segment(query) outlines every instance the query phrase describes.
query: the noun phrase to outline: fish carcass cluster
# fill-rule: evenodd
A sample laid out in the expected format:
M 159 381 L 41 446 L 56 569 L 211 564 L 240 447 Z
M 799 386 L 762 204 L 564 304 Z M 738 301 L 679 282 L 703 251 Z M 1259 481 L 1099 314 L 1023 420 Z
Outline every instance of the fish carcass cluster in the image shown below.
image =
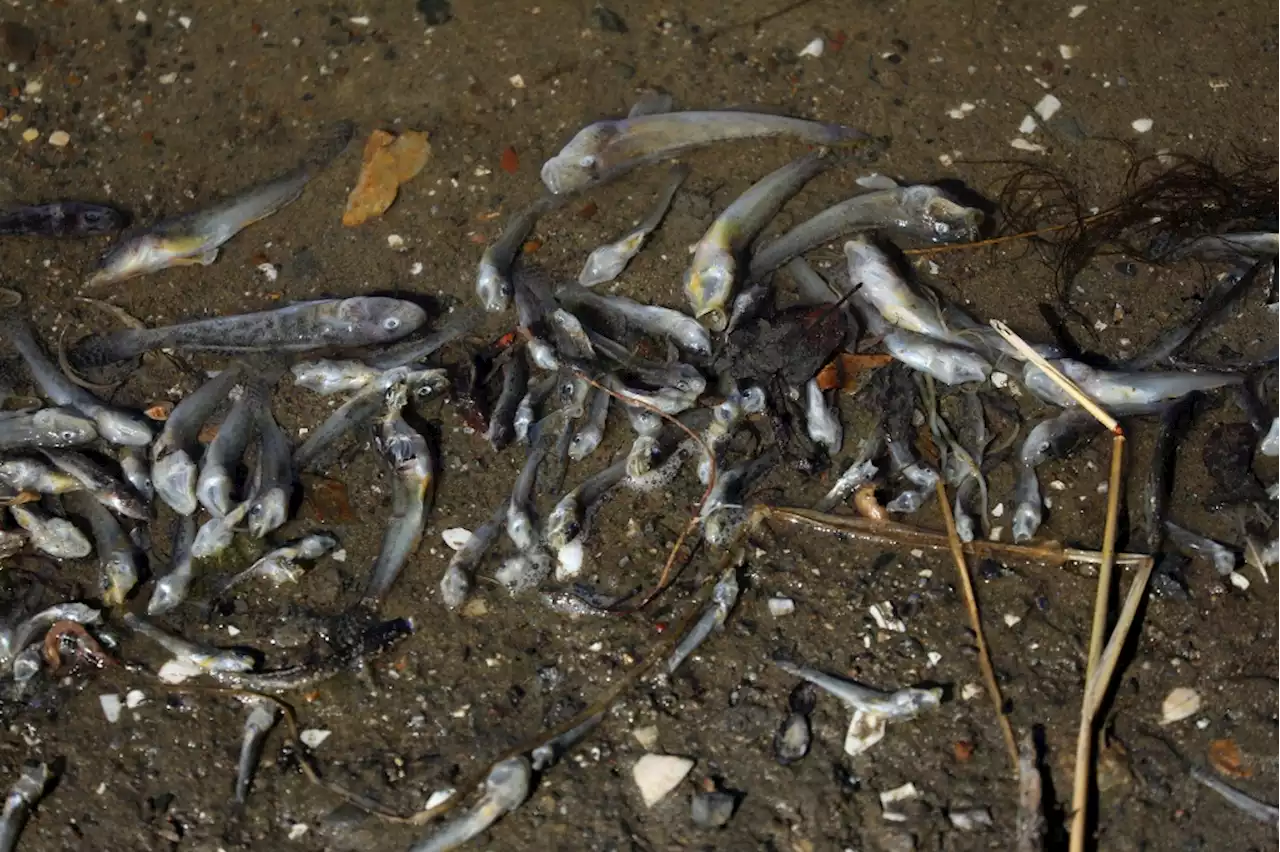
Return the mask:
M 813 177 L 875 141 L 850 128 L 755 113 L 673 112 L 646 102 L 626 118 L 581 129 L 541 170 L 546 194 L 512 219 L 480 260 L 474 287 L 483 312 L 515 318 L 517 332 L 479 358 L 469 383 L 428 362 L 441 348 L 471 332 L 482 316 L 464 311 L 429 334 L 414 336 L 428 316 L 410 301 L 375 297 L 316 300 L 264 312 L 94 335 L 71 348 L 68 365 L 83 372 L 155 352 L 224 352 L 228 363 L 170 411 L 161 425 L 110 403 L 59 367 L 15 308 L 0 319 L 0 343 L 21 357 L 43 402 L 0 415 L 0 494 L 18 528 L 0 527 L 0 559 L 28 546 L 55 559 L 99 558 L 102 608 L 70 601 L 6 625 L 0 651 L 21 686 L 66 652 L 93 662 L 106 658 L 93 633 L 143 589 L 147 617 L 121 611 L 118 622 L 166 650 L 165 679 L 203 676 L 229 687 L 276 694 L 308 686 L 377 654 L 413 629 L 409 622 L 372 619 L 421 539 L 441 460 L 404 413 L 423 398 L 449 392 L 468 408 L 496 453 L 522 446 L 526 457 L 513 489 L 474 530 L 450 540 L 456 551 L 440 579 L 441 603 L 455 611 L 472 595 L 482 562 L 504 537 L 508 543 L 493 575 L 511 594 L 537 593 L 544 604 L 572 616 L 608 612 L 610 600 L 579 585 L 591 515 L 615 488 L 655 491 L 671 484 L 689 461 L 707 490 L 699 529 L 711 546 L 724 547 L 744 521 L 749 490 L 783 458 L 811 473 L 847 461 L 817 507 L 830 510 L 869 485 L 895 487 L 887 511 L 912 513 L 930 499 L 941 476 L 956 486 L 957 525 L 969 540 L 988 526 L 983 452 L 991 442 L 979 389 L 997 369 L 1016 372 L 1029 393 L 1063 410 L 1035 425 L 1018 452 L 1013 534 L 1020 542 L 1035 536 L 1043 505 L 1035 467 L 1097 426 L 997 331 L 944 301 L 899 264 L 889 239 L 928 244 L 973 240 L 984 216 L 933 185 L 903 185 L 879 176 L 859 181 L 866 189 L 771 239 L 760 237 L 786 203 Z M 151 622 L 183 605 L 197 581 L 194 565 L 227 549 L 237 533 L 264 540 L 287 521 L 299 473 L 318 464 L 344 434 L 371 427 L 393 482 L 391 517 L 363 593 L 341 621 L 329 661 L 263 671 L 243 653 L 197 646 Z M 757 181 L 718 215 L 695 247 L 682 284 L 688 310 L 645 304 L 598 289 L 619 276 L 663 219 L 690 172 L 677 162 L 648 214 L 633 230 L 590 253 L 576 281 L 555 281 L 518 257 L 538 218 L 630 171 L 715 142 L 789 136 L 817 147 Z M 297 168 L 260 188 L 121 240 L 90 281 L 95 287 L 180 264 L 213 263 L 222 242 L 297 198 L 310 178 L 344 148 L 353 128 L 346 124 L 321 141 Z M 1131 368 L 1100 369 L 1069 359 L 1050 345 L 1036 348 L 1096 400 L 1123 416 L 1162 414 L 1188 395 L 1242 384 L 1239 373 L 1148 369 L 1167 363 L 1187 337 Z M 872 381 L 880 421 L 850 460 L 834 390 L 816 377 L 825 364 L 868 338 L 876 340 L 895 362 Z M 524 757 L 495 764 L 480 804 L 416 849 L 452 848 L 521 803 L 529 792 L 531 765 Z M 343 403 L 296 448 L 271 414 L 271 387 L 284 375 L 319 395 L 347 394 Z M 208 606 L 253 577 L 280 584 L 338 545 L 332 535 L 316 533 L 275 548 L 204 596 Z M 739 593 L 733 566 L 665 666 L 671 672 L 728 618 Z M 158 503 L 175 515 L 171 564 L 146 588 L 137 532 L 151 523 Z M 619 408 L 633 431 L 629 450 L 563 491 L 569 465 L 596 454 Z M 773 447 L 741 462 L 729 458 L 730 441 L 750 418 L 768 421 Z M 275 712 L 254 701 L 248 720 L 238 801 Z M 941 455 L 937 467 L 914 450 L 916 408 L 922 408 Z M 804 255 L 842 241 L 845 268 L 820 275 Z M 1157 496 L 1152 523 L 1178 547 L 1211 547 L 1164 520 Z M 574 730 L 532 756 L 538 770 L 585 732 Z M 789 277 L 801 301 L 780 311 L 773 307 L 780 276 Z M 785 669 L 842 695 L 850 689 L 790 663 Z M 961 416 L 948 415 L 937 385 L 958 386 Z M 912 714 L 938 698 L 903 692 Z M 1275 240 L 1251 247 L 1249 253 L 1275 256 Z M 484 375 L 496 377 L 496 398 L 487 403 Z M 893 717 L 878 697 L 864 712 Z M 199 436 L 213 421 L 218 429 L 206 446 Z M 543 518 L 539 495 L 557 498 Z

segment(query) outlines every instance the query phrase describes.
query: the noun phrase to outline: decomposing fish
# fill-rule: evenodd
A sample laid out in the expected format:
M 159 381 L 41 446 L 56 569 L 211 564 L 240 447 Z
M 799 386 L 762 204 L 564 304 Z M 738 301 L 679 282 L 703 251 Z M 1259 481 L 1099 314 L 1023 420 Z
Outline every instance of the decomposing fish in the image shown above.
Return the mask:
M 1014 541 L 1019 543 L 1031 540 L 1041 524 L 1043 504 L 1035 468 L 1049 459 L 1061 457 L 1079 445 L 1090 433 L 1097 422 L 1089 413 L 1079 409 L 1069 409 L 1061 414 L 1041 421 L 1028 433 L 1017 458 L 1014 495 L 1016 504 L 1011 524 Z
M 601 335 L 591 334 L 591 338 L 599 354 L 609 359 L 623 372 L 635 377 L 648 386 L 659 388 L 667 388 L 683 394 L 698 396 L 706 389 L 706 380 L 698 369 L 692 365 L 676 361 L 663 363 L 643 358 L 633 354 L 623 346 Z
M 490 415 L 487 438 L 495 451 L 500 451 L 510 444 L 515 437 L 515 420 L 517 409 L 527 390 L 529 371 L 523 352 L 514 350 L 503 366 L 501 391 Z
M 1090 398 L 1104 407 L 1131 414 L 1143 413 L 1157 410 L 1165 404 L 1195 391 L 1207 391 L 1244 382 L 1244 376 L 1231 373 L 1198 372 L 1102 370 L 1068 358 L 1049 362 L 1070 379 Z M 1078 405 L 1061 387 L 1036 366 L 1028 362 L 1024 367 L 1023 383 L 1029 391 L 1044 401 L 1063 407 Z
M 678 414 L 695 405 L 699 394 L 679 390 L 674 387 L 666 387 L 655 390 L 647 390 L 626 385 L 614 373 L 603 377 L 602 384 L 613 392 L 625 402 L 637 403 L 668 415 Z
M 672 674 L 691 654 L 695 652 L 715 629 L 722 628 L 737 601 L 740 590 L 736 564 L 731 564 L 724 572 L 715 585 L 710 602 L 702 614 L 676 646 L 665 665 L 667 674 Z
M 583 558 L 582 538 L 589 514 L 610 491 L 621 483 L 627 472 L 627 463 L 625 458 L 605 468 L 589 477 L 563 497 L 548 516 L 545 526 L 545 540 L 557 557 L 556 580 L 562 582 L 576 576 L 581 570 Z
M 71 382 L 51 360 L 35 337 L 32 328 L 26 320 L 11 315 L 0 319 L 0 340 L 6 340 L 23 359 L 42 394 L 56 405 L 73 409 L 94 421 L 98 434 L 113 445 L 146 446 L 153 440 L 150 426 L 139 416 L 108 406 L 87 390 Z
M 639 116 L 624 119 L 599 121 L 582 129 L 554 156 L 544 163 L 541 172 L 542 181 L 550 192 L 558 194 L 570 193 L 613 178 L 639 165 L 673 157 L 689 150 L 722 141 L 790 135 L 813 144 L 835 146 L 863 142 L 871 137 L 855 129 L 800 119 L 757 113 L 726 111 L 688 111 Z
M 606 391 L 593 387 L 589 390 L 584 421 L 574 432 L 568 452 L 571 459 L 579 461 L 593 453 L 603 440 L 610 404 L 612 399 Z
M 1179 434 L 1188 417 L 1197 395 L 1191 394 L 1168 407 L 1161 415 L 1160 424 L 1151 449 L 1151 459 L 1144 479 L 1140 502 L 1140 516 L 1145 535 L 1146 552 L 1154 555 L 1161 552 L 1165 534 L 1164 520 L 1172 488 L 1173 471 Z
M 250 510 L 252 494 L 245 501 L 235 505 L 224 514 L 213 516 L 199 528 L 192 546 L 192 558 L 197 560 L 209 558 L 218 554 L 230 546 L 237 528 L 244 520 Z
M 805 384 L 806 402 L 805 406 L 806 416 L 806 426 L 810 439 L 823 447 L 832 455 L 838 454 L 843 444 L 843 428 L 840 420 L 838 408 L 828 408 L 822 389 L 815 378 Z
M 302 572 L 297 563 L 315 561 L 338 546 L 338 539 L 327 533 L 314 533 L 272 550 L 248 567 L 221 584 L 211 597 L 215 601 L 222 600 L 231 589 L 246 581 L 257 578 L 266 579 L 274 586 L 297 581 Z
M 1212 563 L 1217 573 L 1223 577 L 1229 576 L 1235 569 L 1237 562 L 1237 556 L 1233 551 L 1217 541 L 1195 533 L 1180 526 L 1166 519 L 1164 525 L 1171 544 L 1189 557 L 1202 558 Z
M 140 447 L 122 447 L 118 454 L 118 459 L 126 481 L 145 502 L 150 503 L 155 495 L 154 484 L 146 454 Z
M 710 335 L 704 326 L 683 312 L 661 306 L 641 304 L 625 297 L 605 295 L 574 285 L 563 285 L 556 292 L 556 299 L 572 308 L 587 310 L 622 330 L 637 329 L 645 333 L 668 340 L 688 355 L 702 361 L 710 357 L 712 349 Z
M 1280 234 L 1273 231 L 1265 232 L 1242 232 L 1207 235 L 1194 238 L 1175 248 L 1160 259 L 1172 261 L 1190 257 L 1195 257 L 1204 260 L 1216 260 L 1237 261 L 1241 259 L 1258 259 L 1268 257 L 1275 257 L 1280 249 Z
M 301 471 L 311 466 L 344 435 L 370 421 L 377 413 L 383 404 L 386 390 L 396 381 L 404 381 L 407 377 L 407 370 L 386 373 L 377 381 L 364 387 L 336 409 L 331 415 L 309 434 L 306 440 L 294 450 L 292 463 L 295 469 Z
M 958 204 L 936 187 L 927 184 L 879 190 L 854 196 L 801 223 L 755 252 L 750 261 L 750 278 L 760 279 L 793 258 L 848 234 L 860 231 L 887 231 L 900 233 L 934 242 L 963 242 L 975 239 L 983 218 L 981 211 Z
M 526 239 L 542 215 L 560 205 L 563 201 L 550 196 L 543 196 L 526 208 L 512 216 L 495 242 L 486 247 L 478 266 L 475 285 L 476 293 L 482 307 L 489 313 L 502 312 L 509 307 L 513 293 L 513 286 L 510 275 L 512 266 Z
M 54 469 L 37 459 L 24 457 L 0 459 L 0 483 L 18 491 L 27 491 L 39 494 L 60 494 L 84 489 L 84 485 L 77 479 L 67 473 Z
M 262 754 L 266 738 L 280 714 L 278 706 L 273 702 L 257 699 L 249 702 L 249 712 L 246 718 L 243 732 L 233 802 L 242 808 L 246 803 L 252 781 Z
M 31 413 L 15 413 L 0 418 L 0 451 L 8 451 L 47 447 L 59 448 L 89 444 L 97 439 L 98 433 L 94 422 L 65 409 L 55 408 L 43 408 Z
M 81 492 L 67 498 L 74 502 L 74 510 L 85 517 L 90 524 L 99 561 L 102 599 L 107 606 L 121 606 L 138 581 L 139 573 L 132 543 L 110 511 L 98 501 Z
M 124 228 L 128 221 L 127 217 L 115 208 L 95 203 L 76 201 L 60 201 L 49 203 L 7 207 L 0 210 L 0 235 L 9 236 L 69 238 L 94 236 L 116 232 Z
M 401 367 L 409 367 L 418 364 L 448 344 L 459 339 L 476 327 L 483 317 L 483 313 L 474 309 L 459 309 L 445 325 L 435 331 L 418 338 L 405 339 L 392 346 L 380 348 L 368 358 L 369 365 L 380 370 L 386 370 Z
M 515 440 L 523 445 L 528 443 L 530 429 L 538 418 L 538 410 L 559 384 L 559 376 L 552 374 L 543 376 L 529 383 L 528 388 L 517 405 L 512 425 Z
M 147 503 L 127 485 L 92 459 L 76 451 L 47 449 L 42 451 L 46 458 L 62 472 L 78 481 L 86 492 L 99 502 L 119 514 L 137 520 L 147 520 L 149 516 Z
M 195 488 L 196 500 L 213 516 L 220 517 L 230 511 L 234 476 L 255 428 L 258 410 L 267 404 L 268 387 L 259 378 L 247 383 L 220 424 L 217 433 L 205 448 Z
M 90 286 L 113 283 L 173 266 L 214 263 L 221 246 L 246 227 L 273 214 L 298 198 L 307 184 L 346 148 L 355 131 L 354 123 L 343 121 L 334 124 L 319 137 L 298 166 L 281 176 L 203 209 L 160 222 L 132 235 L 128 235 L 104 256 L 100 269 L 87 281 Z
M 14 504 L 8 508 L 18 525 L 28 533 L 30 544 L 39 551 L 57 559 L 77 559 L 86 557 L 93 552 L 93 546 L 80 530 L 67 519 L 49 515 L 31 504 Z
M 288 437 L 276 421 L 268 404 L 255 408 L 258 439 L 258 456 L 252 484 L 252 495 L 248 500 L 249 505 L 247 526 L 252 537 L 260 539 L 283 524 L 288 518 L 288 508 L 294 485 L 294 473 L 290 443 Z
M 292 353 L 331 347 L 356 347 L 393 342 L 413 332 L 426 321 L 426 311 L 411 302 L 387 297 L 362 296 L 343 299 L 325 299 L 301 302 L 270 310 L 184 322 L 162 327 L 123 329 L 82 339 L 68 355 L 76 369 L 106 365 L 129 359 L 156 349 L 169 349 L 181 351 L 254 352 Z
M 849 496 L 862 487 L 872 482 L 880 470 L 874 461 L 884 447 L 883 428 L 877 427 L 873 434 L 866 439 L 858 456 L 840 475 L 827 494 L 814 505 L 816 510 L 826 512 L 847 500 Z
M 392 386 L 387 395 L 387 410 L 379 426 L 375 443 L 378 451 L 392 471 L 392 512 L 369 582 L 362 599 L 368 606 L 376 606 L 386 596 L 407 559 L 417 551 L 435 484 L 436 464 L 425 439 L 403 419 L 402 411 L 407 402 L 405 385 Z
M 506 535 L 518 551 L 529 551 L 537 542 L 537 535 L 532 517 L 532 497 L 538 469 L 549 452 L 548 437 L 552 430 L 551 415 L 535 427 L 540 433 L 533 438 L 525 463 L 515 482 L 506 510 Z
M 448 609 L 455 610 L 462 606 L 471 592 L 476 569 L 480 561 L 496 542 L 505 525 L 508 501 L 504 500 L 499 503 L 492 516 L 473 532 L 468 540 L 452 557 L 440 584 L 441 598 Z
M 19 778 L 10 789 L 5 798 L 3 812 L 0 816 L 0 852 L 11 852 L 16 848 L 19 837 L 31 811 L 44 795 L 54 777 L 53 773 L 48 765 L 42 762 L 28 761 L 23 764 Z
M 591 252 L 578 277 L 578 282 L 584 287 L 592 287 L 614 280 L 625 268 L 627 264 L 640 250 L 649 236 L 659 225 L 669 209 L 677 191 L 690 172 L 688 165 L 678 164 L 671 168 L 669 178 L 651 210 L 633 230 L 617 240 L 599 247 Z
M 467 813 L 448 822 L 436 829 L 410 848 L 410 852 L 444 852 L 458 848 L 485 831 L 504 815 L 516 809 L 529 796 L 532 780 L 532 768 L 527 758 L 520 756 L 502 761 L 494 765 L 486 778 L 483 795 Z
M 918 459 L 913 448 L 913 435 L 912 418 L 917 395 L 906 371 L 899 368 L 892 376 L 891 391 L 886 402 L 885 439 L 892 471 L 915 487 L 902 491 L 884 507 L 893 512 L 910 513 L 918 510 L 929 497 L 933 496 L 939 475 L 931 465 Z
M 0 666 L 9 663 L 15 655 L 54 624 L 58 622 L 69 621 L 84 625 L 100 623 L 101 611 L 82 603 L 70 602 L 55 605 L 33 615 L 13 626 L 5 625 L 0 628 Z
M 813 177 L 826 168 L 831 162 L 825 151 L 819 150 L 785 165 L 755 183 L 717 218 L 695 247 L 693 260 L 684 277 L 685 293 L 693 308 L 695 318 L 714 331 L 722 331 L 727 327 L 729 301 L 738 272 L 738 257 L 758 234 L 777 214 L 781 207 Z
M 812 683 L 841 700 L 852 708 L 889 720 L 905 720 L 914 718 L 923 711 L 940 706 L 943 690 L 935 688 L 929 689 L 906 688 L 890 693 L 882 692 L 852 681 L 832 676 L 811 668 L 797 665 L 786 660 L 774 659 L 774 664 L 784 671 Z
M 162 630 L 133 613 L 125 612 L 122 616 L 123 623 L 135 632 L 158 644 L 173 657 L 173 662 L 190 675 L 201 673 L 238 673 L 249 672 L 254 666 L 254 660 L 247 655 L 233 650 L 205 648 Z
M 314 361 L 306 361 L 293 364 L 290 368 L 296 386 L 305 388 L 322 396 L 327 396 L 339 393 L 357 391 L 376 379 L 383 371 L 360 361 L 350 360 L 337 361 L 325 359 Z
M 175 521 L 172 536 L 170 564 L 168 572 L 157 580 L 147 607 L 147 615 L 154 616 L 170 612 L 184 601 L 193 578 L 193 560 L 192 549 L 196 535 L 196 523 L 193 515 L 179 515 Z

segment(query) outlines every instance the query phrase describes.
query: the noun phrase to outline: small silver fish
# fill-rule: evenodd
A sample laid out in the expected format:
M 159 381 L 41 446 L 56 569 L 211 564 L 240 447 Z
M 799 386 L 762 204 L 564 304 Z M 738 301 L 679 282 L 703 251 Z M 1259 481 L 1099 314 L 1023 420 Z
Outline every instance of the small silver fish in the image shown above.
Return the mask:
M 193 559 L 192 550 L 196 536 L 196 523 L 193 515 L 179 515 L 175 522 L 173 530 L 169 571 L 157 580 L 147 607 L 147 615 L 156 616 L 172 611 L 184 601 L 193 578 Z
M 73 621 L 82 625 L 98 624 L 101 620 L 101 614 L 99 610 L 79 602 L 69 602 L 55 605 L 33 615 L 11 628 L 6 625 L 0 628 L 0 665 L 8 664 L 15 655 L 44 633 L 55 623 L 61 621 Z
M 253 485 L 253 497 L 249 499 L 248 529 L 252 537 L 259 539 L 284 524 L 288 517 L 288 509 L 294 481 L 294 476 L 289 439 L 275 419 L 268 404 L 256 408 L 259 450 Z
M 291 366 L 290 370 L 294 377 L 294 384 L 317 393 L 322 396 L 327 396 L 337 393 L 357 391 L 376 379 L 382 371 L 362 362 L 353 360 L 341 361 L 323 360 L 299 362 Z
M 154 497 L 154 485 L 146 455 L 140 448 L 132 447 L 122 447 L 118 455 L 118 459 L 125 479 L 134 490 L 145 502 L 150 503 Z
M 532 769 L 541 773 L 556 763 L 575 745 L 582 740 L 602 722 L 605 714 L 601 712 L 588 717 L 585 721 L 566 732 L 548 740 L 531 751 Z
M 0 459 L 0 483 L 18 491 L 29 491 L 41 494 L 61 494 L 84 489 L 84 485 L 76 478 L 64 472 L 56 470 L 36 459 L 20 457 L 14 458 Z
M 621 296 L 606 295 L 572 285 L 564 285 L 557 290 L 557 299 L 571 307 L 585 309 L 601 316 L 624 329 L 635 328 L 649 334 L 669 340 L 688 355 L 701 362 L 710 358 L 712 349 L 710 336 L 706 328 L 693 318 L 680 311 L 660 306 L 643 304 Z
M 214 517 L 221 517 L 230 510 L 234 471 L 241 460 L 257 422 L 258 409 L 267 404 L 266 396 L 270 390 L 257 380 L 247 384 L 219 426 L 216 434 L 205 449 L 195 488 L 197 501 Z
M 939 707 L 943 690 L 907 688 L 890 693 L 885 693 L 842 678 L 838 678 L 810 668 L 775 659 L 774 664 L 784 671 L 812 683 L 831 694 L 855 709 L 889 720 L 901 721 L 916 718 L 922 711 Z
M 410 848 L 409 852 L 446 852 L 460 847 L 481 834 L 503 816 L 519 807 L 529 795 L 532 781 L 532 768 L 527 758 L 520 756 L 496 763 L 486 778 L 482 798 L 465 814 L 455 818 L 434 830 Z
M 625 268 L 628 263 L 640 250 L 649 236 L 659 225 L 669 209 L 677 191 L 690 172 L 688 165 L 678 164 L 672 167 L 667 183 L 659 195 L 652 209 L 636 227 L 620 239 L 597 248 L 591 253 L 578 277 L 578 282 L 584 287 L 592 287 L 614 280 Z
M 89 286 L 113 283 L 173 266 L 197 264 L 208 265 L 216 259 L 220 246 L 246 227 L 273 214 L 298 198 L 309 181 L 345 150 L 355 131 L 354 123 L 342 121 L 327 129 L 296 168 L 279 177 L 220 202 L 206 209 L 161 222 L 140 233 L 128 235 L 104 257 L 101 267 L 88 281 Z
M 513 286 L 510 277 L 511 268 L 522 246 L 541 216 L 559 205 L 561 201 L 544 195 L 528 207 L 512 216 L 495 242 L 486 247 L 478 266 L 475 285 L 476 293 L 482 307 L 489 313 L 502 312 L 509 308 L 513 292 Z
M 198 560 L 212 557 L 226 549 L 232 542 L 237 526 L 243 522 L 249 511 L 251 502 L 247 499 L 220 516 L 213 516 L 200 527 L 192 547 L 192 558 Z
M 102 598 L 104 604 L 111 607 L 121 606 L 138 581 L 139 573 L 132 543 L 112 514 L 101 503 L 82 492 L 70 496 L 76 511 L 84 516 L 90 523 L 99 560 Z
M 1194 533 L 1166 519 L 1164 524 L 1171 544 L 1189 556 L 1206 559 L 1212 563 L 1217 573 L 1223 577 L 1227 577 L 1234 571 L 1238 561 L 1236 553 L 1215 540 Z
M 730 565 L 718 581 L 713 590 L 712 598 L 707 608 L 676 646 L 667 662 L 665 667 L 668 674 L 672 674 L 703 643 L 713 630 L 723 627 L 738 598 L 740 591 L 736 565 Z
M 828 408 L 823 391 L 816 379 L 811 379 L 806 385 L 806 426 L 810 439 L 822 446 L 833 456 L 838 454 L 843 444 L 843 431 L 838 409 Z
M 627 473 L 627 462 L 625 458 L 591 476 L 563 497 L 555 506 L 546 521 L 544 537 L 548 545 L 557 555 L 556 580 L 562 582 L 571 579 L 581 567 L 581 553 L 570 546 L 583 535 L 587 516 L 600 501 L 623 480 Z
M 1015 466 L 1015 507 L 1011 524 L 1014 541 L 1020 544 L 1033 538 L 1042 521 L 1043 502 L 1035 469 L 1049 459 L 1062 456 L 1078 445 L 1092 430 L 1096 431 L 1097 421 L 1087 412 L 1077 408 L 1067 410 L 1056 416 L 1041 421 L 1030 431 L 1021 448 Z
M 266 737 L 274 726 L 280 714 L 280 710 L 275 703 L 255 698 L 249 704 L 249 712 L 245 721 L 237 770 L 237 776 L 233 801 L 241 808 L 245 805 L 257 766 L 260 761 Z
M 328 533 L 315 533 L 270 551 L 247 568 L 230 578 L 217 589 L 211 597 L 215 600 L 221 600 L 234 587 L 245 581 L 256 578 L 264 578 L 275 587 L 297 581 L 302 572 L 298 566 L 298 562 L 310 562 L 318 559 L 335 548 L 339 541 Z
M 695 247 L 693 260 L 684 277 L 684 288 L 696 319 L 714 331 L 724 331 L 728 322 L 728 304 L 738 272 L 738 257 L 746 247 L 777 214 L 781 207 L 811 179 L 830 165 L 830 160 L 822 150 L 808 154 L 774 171 L 754 184 L 716 219 Z
M 491 412 L 486 437 L 495 451 L 500 451 L 510 444 L 515 437 L 515 418 L 518 407 L 528 388 L 529 369 L 521 351 L 514 351 L 502 367 L 502 388 Z
M 405 385 L 395 385 L 388 391 L 386 412 L 379 426 L 376 442 L 377 450 L 392 470 L 392 513 L 362 601 L 374 607 L 384 599 L 407 560 L 418 548 L 435 484 L 436 462 L 424 438 L 403 419 L 402 411 L 407 402 Z
M 9 506 L 9 511 L 21 528 L 28 533 L 31 546 L 55 559 L 78 559 L 86 557 L 93 552 L 93 545 L 76 526 L 66 519 L 49 515 L 30 504 L 14 504 Z
M 1070 379 L 1089 397 L 1104 407 L 1134 413 L 1153 411 L 1194 391 L 1205 391 L 1242 383 L 1244 376 L 1230 373 L 1157 371 L 1141 372 L 1097 369 L 1069 358 L 1049 362 Z M 1076 406 L 1075 401 L 1034 364 L 1028 363 L 1024 366 L 1023 383 L 1033 394 L 1047 402 L 1063 407 Z
M 588 395 L 584 422 L 575 430 L 569 449 L 570 458 L 579 462 L 594 452 L 602 442 L 607 424 L 608 413 L 612 398 L 602 390 L 592 387 Z
M 638 116 L 625 119 L 600 121 L 583 128 L 553 157 L 541 169 L 541 179 L 549 191 L 556 194 L 571 193 L 611 179 L 639 165 L 673 157 L 689 150 L 722 141 L 789 135 L 813 144 L 834 146 L 860 143 L 870 139 L 865 133 L 850 128 L 782 116 L 734 111 L 690 111 Z
M 473 532 L 470 538 L 452 557 L 440 584 L 442 601 L 451 610 L 459 609 L 470 594 L 476 569 L 479 563 L 496 542 L 505 524 L 508 501 L 502 500 L 490 518 Z
M 31 413 L 8 415 L 0 419 L 0 451 L 10 451 L 37 448 L 53 448 L 79 446 L 91 443 L 97 439 L 98 433 L 94 422 L 67 410 L 56 408 L 44 408 Z
M 971 241 L 975 238 L 984 217 L 981 211 L 957 204 L 936 186 L 918 185 L 879 190 L 854 196 L 801 223 L 755 252 L 750 262 L 750 277 L 754 280 L 762 278 L 791 259 L 848 234 L 860 231 L 895 231 L 938 243 Z
M 10 789 L 4 800 L 3 813 L 0 817 L 0 851 L 11 852 L 15 849 L 30 812 L 43 797 L 55 776 L 48 765 L 42 762 L 28 761 L 23 764 L 19 778 Z
M 42 451 L 46 458 L 62 472 L 76 479 L 93 498 L 116 513 L 137 520 L 149 520 L 149 513 L 147 503 L 127 485 L 90 458 L 76 451 L 47 449 Z
M 252 658 L 236 651 L 204 648 L 156 627 L 133 613 L 125 612 L 122 616 L 123 622 L 135 632 L 158 644 L 181 663 L 189 664 L 196 670 L 203 672 L 248 672 L 255 666 Z
M 426 321 L 426 311 L 411 302 L 387 297 L 362 296 L 343 299 L 326 299 L 300 302 L 271 310 L 192 321 L 157 328 L 131 328 L 86 338 L 78 343 L 68 355 L 76 368 L 105 365 L 132 358 L 155 349 L 170 349 L 183 351 L 256 352 L 301 352 L 330 347 L 356 347 L 392 342 L 412 333 Z

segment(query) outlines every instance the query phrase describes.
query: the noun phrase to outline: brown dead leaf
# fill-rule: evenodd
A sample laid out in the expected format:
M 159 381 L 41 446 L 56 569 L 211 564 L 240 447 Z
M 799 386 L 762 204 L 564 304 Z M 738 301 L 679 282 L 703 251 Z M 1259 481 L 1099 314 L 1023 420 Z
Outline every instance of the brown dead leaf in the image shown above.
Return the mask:
M 430 155 L 430 147 L 426 133 L 408 130 L 397 136 L 382 130 L 373 130 L 363 149 L 361 170 L 356 187 L 351 191 L 343 217 L 343 224 L 348 227 L 354 227 L 385 212 L 395 200 L 399 186 L 417 175 L 425 165 Z
M 305 501 L 320 522 L 347 522 L 355 518 L 349 503 L 347 488 L 345 484 L 337 480 L 319 478 L 305 483 Z
M 1252 771 L 1246 766 L 1239 749 L 1235 742 L 1230 739 L 1218 739 L 1211 742 L 1208 749 L 1208 758 L 1210 763 L 1218 773 L 1231 777 L 1240 778 L 1247 778 L 1252 776 Z
M 841 353 L 819 371 L 816 378 L 819 386 L 824 391 L 837 388 L 849 393 L 857 390 L 864 380 L 863 374 L 892 362 L 891 356 L 884 354 L 865 354 Z

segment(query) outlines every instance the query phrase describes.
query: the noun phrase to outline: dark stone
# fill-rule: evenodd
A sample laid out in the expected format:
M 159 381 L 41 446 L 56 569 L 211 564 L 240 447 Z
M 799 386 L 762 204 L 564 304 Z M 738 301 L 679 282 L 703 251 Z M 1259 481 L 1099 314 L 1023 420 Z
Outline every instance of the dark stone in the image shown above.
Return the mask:
M 416 6 L 429 26 L 437 26 L 445 24 L 453 18 L 452 6 L 450 0 L 417 0 Z
M 598 3 L 592 10 L 591 15 L 592 21 L 601 31 L 624 34 L 629 30 L 623 18 L 617 13 Z

